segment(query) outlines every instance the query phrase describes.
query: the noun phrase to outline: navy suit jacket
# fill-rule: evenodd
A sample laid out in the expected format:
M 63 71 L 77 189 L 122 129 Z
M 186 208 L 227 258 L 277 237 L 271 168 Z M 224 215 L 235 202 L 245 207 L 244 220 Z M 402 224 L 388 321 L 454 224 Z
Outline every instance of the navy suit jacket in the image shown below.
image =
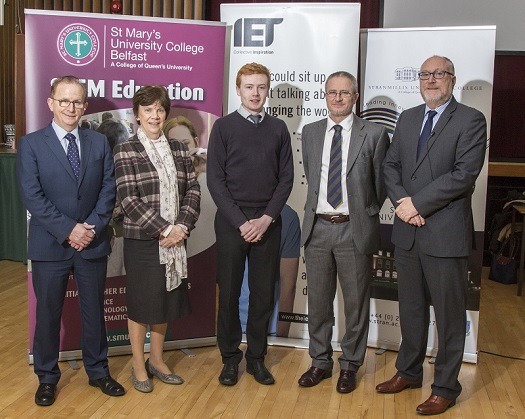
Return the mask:
M 401 198 L 410 196 L 417 211 L 425 218 L 426 224 L 418 228 L 395 217 L 392 235 L 393 244 L 405 250 L 410 250 L 416 238 L 416 229 L 419 246 L 424 253 L 437 257 L 467 257 L 472 250 L 473 228 L 473 220 L 471 206 L 471 198 L 476 180 L 483 166 L 486 147 L 487 133 L 484 115 L 476 109 L 460 104 L 453 98 L 434 127 L 433 133 L 427 143 L 426 148 L 417 159 L 417 147 L 425 111 L 425 104 L 406 110 L 400 115 L 392 141 L 384 162 L 385 181 L 388 195 L 394 206 L 399 205 L 395 202 Z
M 105 136 L 89 129 L 79 128 L 81 163 L 79 179 L 75 178 L 65 152 L 51 124 L 46 127 L 21 138 L 18 143 L 17 176 L 21 199 L 31 215 L 28 237 L 28 259 L 43 261 L 57 261 L 72 258 L 76 251 L 66 241 L 77 222 L 95 225 L 96 236 L 89 246 L 81 251 L 82 258 L 93 259 L 108 255 L 110 251 L 109 239 L 107 228 L 115 203 L 115 185 L 113 157 L 109 144 Z

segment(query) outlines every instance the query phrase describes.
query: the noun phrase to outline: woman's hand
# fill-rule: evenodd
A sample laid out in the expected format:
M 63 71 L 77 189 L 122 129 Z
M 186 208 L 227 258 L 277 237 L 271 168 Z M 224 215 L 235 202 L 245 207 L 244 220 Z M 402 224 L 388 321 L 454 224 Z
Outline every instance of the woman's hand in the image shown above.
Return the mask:
M 169 248 L 178 245 L 182 245 L 184 240 L 189 237 L 189 232 L 183 228 L 179 225 L 174 225 L 167 238 L 163 238 L 162 235 L 160 241 L 160 246 Z

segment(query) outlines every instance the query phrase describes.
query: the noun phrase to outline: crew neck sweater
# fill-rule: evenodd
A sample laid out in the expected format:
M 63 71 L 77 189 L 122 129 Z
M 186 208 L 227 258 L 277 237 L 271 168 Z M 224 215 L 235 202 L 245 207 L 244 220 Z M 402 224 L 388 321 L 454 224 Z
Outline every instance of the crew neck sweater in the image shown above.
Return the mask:
M 212 129 L 208 146 L 207 175 L 208 188 L 221 214 L 229 220 L 233 227 L 238 228 L 248 220 L 240 208 L 245 207 L 265 208 L 264 213 L 274 219 L 278 217 L 290 194 L 293 184 L 293 165 L 290 135 L 284 121 L 267 114 L 257 126 L 236 111 L 216 121 Z

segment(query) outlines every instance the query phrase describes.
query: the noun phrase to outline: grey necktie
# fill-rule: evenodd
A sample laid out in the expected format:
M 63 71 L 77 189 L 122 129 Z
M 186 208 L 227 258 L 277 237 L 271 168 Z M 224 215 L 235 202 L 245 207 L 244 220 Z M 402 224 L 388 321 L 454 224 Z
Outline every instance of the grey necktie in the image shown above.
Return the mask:
M 258 114 L 254 115 L 250 114 L 248 117 L 248 118 L 251 122 L 257 126 L 259 124 L 261 116 Z

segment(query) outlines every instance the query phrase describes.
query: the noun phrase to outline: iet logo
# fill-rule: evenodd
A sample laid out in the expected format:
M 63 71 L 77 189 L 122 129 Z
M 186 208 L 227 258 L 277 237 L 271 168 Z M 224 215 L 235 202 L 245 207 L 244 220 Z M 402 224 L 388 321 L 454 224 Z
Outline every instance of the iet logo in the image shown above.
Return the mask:
M 234 25 L 234 47 L 268 47 L 273 43 L 274 37 L 274 26 L 282 23 L 283 18 L 241 18 L 236 21 Z

